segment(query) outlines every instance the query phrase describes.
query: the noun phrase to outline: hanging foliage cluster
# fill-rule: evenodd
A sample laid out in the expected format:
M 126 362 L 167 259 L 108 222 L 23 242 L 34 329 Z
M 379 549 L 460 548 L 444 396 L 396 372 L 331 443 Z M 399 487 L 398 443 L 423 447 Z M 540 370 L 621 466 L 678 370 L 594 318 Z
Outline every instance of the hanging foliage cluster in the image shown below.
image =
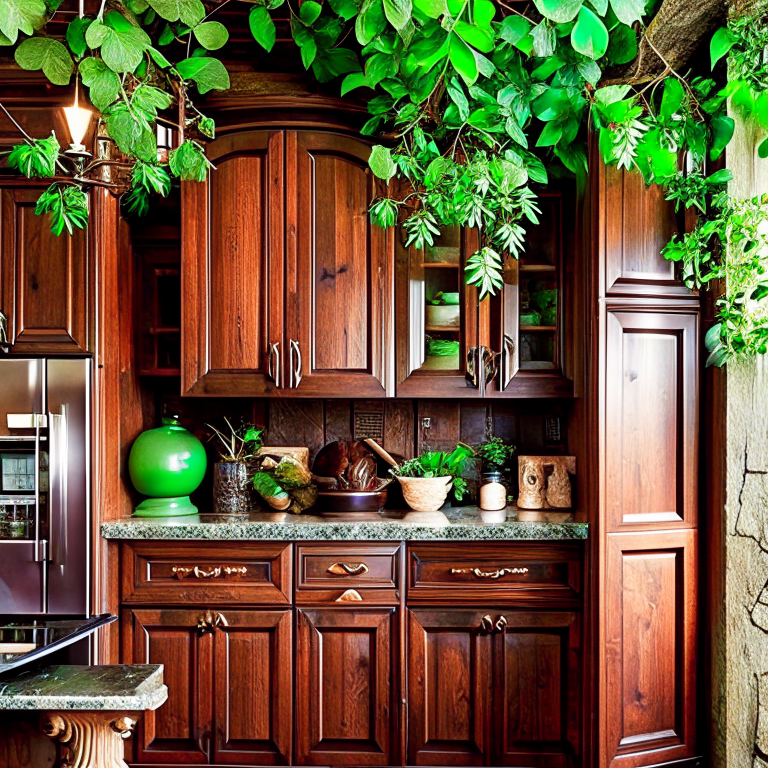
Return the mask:
M 536 0 L 524 11 L 488 0 L 290 0 L 290 29 L 305 68 L 323 83 L 339 78 L 342 96 L 353 91 L 367 96 L 370 118 L 361 131 L 366 135 L 385 134 L 391 140 L 373 147 L 369 162 L 373 174 L 389 183 L 390 195 L 373 201 L 370 214 L 376 225 L 401 226 L 406 246 L 430 246 L 445 226 L 475 226 L 482 234 L 480 249 L 466 261 L 466 279 L 485 297 L 501 287 L 504 258 L 517 257 L 525 247 L 526 227 L 538 223 L 537 188 L 552 177 L 573 176 L 582 190 L 587 176 L 586 131 L 592 125 L 604 162 L 642 173 L 647 183 L 661 184 L 678 206 L 694 207 L 701 215 L 697 231 L 667 246 L 665 257 L 683 262 L 685 279 L 698 286 L 721 275 L 726 227 L 712 225 L 716 235 L 703 230 L 709 220 L 734 214 L 723 191 L 730 177 L 725 170 L 706 176 L 706 163 L 718 159 L 734 133 L 734 122 L 726 113 L 727 99 L 768 128 L 765 55 L 768 26 L 754 17 L 733 21 L 712 37 L 712 66 L 728 53 L 730 80 L 720 89 L 713 78 L 690 78 L 672 70 L 657 50 L 652 50 L 666 68 L 656 79 L 636 85 L 600 85 L 606 71 L 633 62 L 642 43 L 651 44 L 644 30 L 659 4 L 642 0 Z M 227 68 L 214 54 L 229 40 L 226 27 L 211 17 L 223 3 L 187 0 L 104 0 L 96 17 L 71 20 L 64 42 L 45 36 L 45 26 L 58 0 L 0 0 L 0 45 L 15 46 L 15 60 L 23 69 L 40 70 L 57 86 L 79 77 L 108 134 L 130 163 L 130 181 L 122 200 L 127 213 L 145 214 L 152 194 L 168 195 L 173 177 L 203 182 L 210 168 L 203 145 L 215 132 L 214 122 L 194 107 L 194 94 L 230 88 Z M 50 214 L 55 233 L 87 224 L 86 198 L 82 188 L 90 166 L 64 164 L 56 136 L 43 139 L 28 138 L 11 152 L 7 162 L 25 175 L 55 179 L 38 203 L 37 212 Z M 273 13 L 285 0 L 249 1 L 249 27 L 256 42 L 269 52 L 277 40 Z M 183 142 L 159 163 L 154 124 L 170 118 L 182 130 Z

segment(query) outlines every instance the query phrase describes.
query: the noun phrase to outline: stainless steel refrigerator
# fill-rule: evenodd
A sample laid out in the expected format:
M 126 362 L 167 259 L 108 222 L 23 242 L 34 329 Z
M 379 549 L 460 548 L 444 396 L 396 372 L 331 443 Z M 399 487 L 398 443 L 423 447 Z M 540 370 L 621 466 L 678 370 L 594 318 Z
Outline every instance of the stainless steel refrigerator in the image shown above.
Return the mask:
M 87 359 L 36 359 L 0 358 L 0 615 L 83 617 L 90 615 L 89 579 L 90 565 L 90 401 L 91 361 Z

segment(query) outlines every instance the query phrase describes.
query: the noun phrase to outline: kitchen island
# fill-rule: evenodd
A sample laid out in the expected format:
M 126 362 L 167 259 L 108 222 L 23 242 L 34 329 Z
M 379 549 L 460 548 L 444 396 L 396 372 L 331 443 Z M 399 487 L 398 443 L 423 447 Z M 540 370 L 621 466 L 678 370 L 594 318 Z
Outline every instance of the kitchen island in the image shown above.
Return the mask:
M 582 750 L 584 566 L 589 526 L 562 512 L 525 512 L 511 507 L 502 513 L 484 513 L 476 507 L 448 507 L 437 513 L 386 512 L 370 520 L 329 520 L 317 516 L 258 512 L 241 519 L 210 515 L 148 520 L 127 518 L 102 524 L 102 536 L 117 541 L 120 556 L 121 650 L 124 663 L 164 663 L 170 701 L 139 724 L 132 757 L 135 764 L 282 765 L 572 765 Z

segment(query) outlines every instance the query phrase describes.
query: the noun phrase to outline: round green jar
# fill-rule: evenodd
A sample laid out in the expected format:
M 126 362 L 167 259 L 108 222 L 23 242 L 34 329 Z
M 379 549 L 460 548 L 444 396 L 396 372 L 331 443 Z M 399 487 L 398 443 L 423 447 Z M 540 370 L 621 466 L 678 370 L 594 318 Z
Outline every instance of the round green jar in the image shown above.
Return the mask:
M 190 501 L 189 496 L 201 483 L 206 470 L 207 459 L 204 447 L 196 437 L 179 425 L 177 419 L 163 418 L 163 426 L 146 431 L 139 435 L 132 447 L 129 458 L 129 474 L 136 489 L 142 494 L 150 497 L 139 504 L 134 511 L 135 516 L 158 517 L 197 514 L 198 510 Z

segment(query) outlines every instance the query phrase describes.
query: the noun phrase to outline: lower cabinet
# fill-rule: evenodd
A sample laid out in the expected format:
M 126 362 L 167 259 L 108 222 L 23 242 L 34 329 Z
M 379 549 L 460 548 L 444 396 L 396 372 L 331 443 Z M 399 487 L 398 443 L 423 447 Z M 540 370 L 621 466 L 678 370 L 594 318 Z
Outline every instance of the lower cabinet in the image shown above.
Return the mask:
M 548 768 L 571 766 L 578 761 L 580 738 L 580 639 L 579 614 L 570 612 L 551 612 L 445 609 L 417 609 L 408 611 L 408 765 L 471 766 L 494 765 Z
M 296 704 L 297 745 L 296 763 L 303 765 L 390 765 L 392 727 L 393 665 L 393 628 L 396 616 L 396 608 L 323 608 L 318 610 L 302 609 L 297 611 Z
M 135 759 L 139 763 L 254 765 L 288 765 L 291 761 L 292 725 L 292 619 L 291 610 L 195 610 L 145 608 L 124 610 L 124 663 L 162 663 L 169 694 L 167 702 L 155 712 L 146 714 L 137 729 Z

